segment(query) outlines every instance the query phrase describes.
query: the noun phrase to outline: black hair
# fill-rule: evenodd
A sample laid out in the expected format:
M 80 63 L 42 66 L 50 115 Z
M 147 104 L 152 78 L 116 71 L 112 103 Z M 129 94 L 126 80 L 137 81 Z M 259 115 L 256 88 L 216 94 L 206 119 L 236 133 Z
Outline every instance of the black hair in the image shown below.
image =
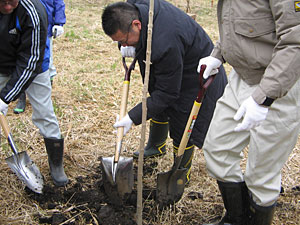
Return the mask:
M 102 14 L 102 27 L 105 33 L 109 36 L 114 35 L 119 29 L 122 33 L 126 33 L 128 32 L 128 28 L 133 20 L 138 19 L 139 19 L 139 13 L 137 9 L 133 4 L 125 2 L 116 2 L 118 3 L 113 3 L 105 7 L 105 8 Z

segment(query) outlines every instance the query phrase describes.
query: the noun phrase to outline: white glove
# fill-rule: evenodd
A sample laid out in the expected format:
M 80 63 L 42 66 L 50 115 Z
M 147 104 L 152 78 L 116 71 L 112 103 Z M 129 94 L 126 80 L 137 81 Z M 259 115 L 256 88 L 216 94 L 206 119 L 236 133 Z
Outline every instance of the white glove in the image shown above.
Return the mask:
M 123 132 L 124 136 L 130 129 L 133 123 L 133 122 L 130 118 L 128 114 L 120 120 L 119 120 L 117 116 L 117 121 L 113 126 L 114 128 L 123 127 L 124 127 L 124 134 Z
M 268 108 L 266 107 L 261 106 L 255 102 L 251 95 L 250 97 L 245 100 L 240 107 L 236 113 L 234 117 L 234 120 L 238 121 L 239 120 L 244 116 L 242 123 L 239 123 L 234 130 L 236 132 L 247 130 L 251 130 L 250 129 L 260 125 L 266 118 L 268 112 Z
M 125 46 L 124 48 L 122 45 L 120 49 L 122 57 L 130 57 L 134 58 L 135 56 L 135 52 L 136 48 L 132 46 Z
M 203 78 L 206 79 L 210 76 L 218 73 L 218 68 L 221 66 L 222 62 L 218 59 L 212 56 L 208 56 L 208 57 L 201 58 L 199 61 L 198 67 L 197 70 L 199 74 L 201 67 L 201 65 L 205 64 L 206 66 L 206 68 L 203 74 Z
M 8 104 L 7 104 L 0 99 L 0 112 L 2 112 L 5 116 L 7 114 L 8 108 Z
M 61 36 L 64 32 L 64 30 L 63 26 L 58 25 L 54 25 L 52 28 L 52 33 L 54 38 Z

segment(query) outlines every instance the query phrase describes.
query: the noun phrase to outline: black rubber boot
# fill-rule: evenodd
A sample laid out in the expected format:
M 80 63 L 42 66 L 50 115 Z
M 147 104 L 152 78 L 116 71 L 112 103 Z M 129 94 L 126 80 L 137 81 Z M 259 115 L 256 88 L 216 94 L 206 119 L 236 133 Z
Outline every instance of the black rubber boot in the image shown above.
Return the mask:
M 249 200 L 248 189 L 245 183 L 246 182 L 241 182 L 237 183 L 233 182 L 225 182 L 217 181 L 222 197 L 226 211 L 226 215 L 222 218 L 220 222 L 209 224 L 203 224 L 206 225 L 247 225 L 248 221 Z
M 44 138 L 46 148 L 48 156 L 48 160 L 51 174 L 53 181 L 56 186 L 64 186 L 68 183 L 68 179 L 64 171 L 63 164 L 63 157 L 64 143 L 64 139 Z
M 25 92 L 22 92 L 19 97 L 18 102 L 16 106 L 13 111 L 15 114 L 19 114 L 24 112 L 26 107 L 26 96 Z
M 55 76 L 50 77 L 51 87 L 53 87 L 53 83 L 54 77 Z
M 252 199 L 250 199 L 249 218 L 249 220 L 248 225 L 270 225 L 272 224 L 273 216 L 275 211 L 275 207 L 276 203 L 271 206 L 265 207 L 260 206 L 255 203 Z
M 161 156 L 166 154 L 166 141 L 168 136 L 169 126 L 168 122 L 159 122 L 152 119 L 150 121 L 150 128 L 148 142 L 144 150 L 144 158 L 148 158 L 152 157 Z M 137 151 L 133 153 L 134 158 L 138 158 L 139 154 L 139 151 Z
M 179 168 L 186 168 L 188 169 L 187 174 L 186 180 L 186 184 L 188 184 L 190 180 L 191 169 L 192 161 L 194 154 L 194 145 L 191 145 L 193 146 L 186 147 L 184 153 L 184 154 L 181 161 Z M 173 142 L 173 147 L 174 159 L 177 154 L 178 150 L 178 146 L 174 145 L 174 143 Z

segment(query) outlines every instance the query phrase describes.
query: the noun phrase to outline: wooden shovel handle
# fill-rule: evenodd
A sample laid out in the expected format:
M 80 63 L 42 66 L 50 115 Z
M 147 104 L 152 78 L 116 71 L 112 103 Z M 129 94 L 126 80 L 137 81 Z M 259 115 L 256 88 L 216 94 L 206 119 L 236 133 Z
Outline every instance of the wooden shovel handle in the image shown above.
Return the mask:
M 8 123 L 3 113 L 1 111 L 0 113 L 0 122 L 3 130 L 6 137 L 7 138 L 8 138 L 10 133 L 10 129 L 8 125 Z
M 198 113 L 202 104 L 202 101 L 204 97 L 204 95 L 207 89 L 214 79 L 215 76 L 210 76 L 204 85 L 203 84 L 203 74 L 206 68 L 206 65 L 202 65 L 201 68 L 199 76 L 200 83 L 200 87 L 198 93 L 198 95 L 195 101 L 193 106 L 187 123 L 178 149 L 178 157 L 182 156 L 184 153 L 185 149 L 190 137 L 198 115 Z
M 126 113 L 128 98 L 129 89 L 130 81 L 124 81 L 123 86 L 122 95 L 120 112 L 119 116 L 119 120 L 120 120 L 125 117 Z M 115 153 L 115 160 L 116 162 L 119 160 L 121 145 L 122 145 L 122 141 L 124 134 L 124 127 L 118 127 L 117 132 L 117 141 Z
M 184 154 L 185 149 L 188 142 L 194 126 L 195 122 L 197 118 L 198 113 L 200 109 L 202 102 L 199 103 L 195 101 L 190 114 L 188 121 L 183 134 L 178 150 L 178 157 L 179 157 Z
M 122 61 L 125 71 L 125 75 L 123 84 L 123 88 L 122 93 L 120 110 L 119 119 L 120 120 L 125 117 L 127 109 L 128 97 L 130 83 L 130 79 L 131 71 L 134 69 L 137 58 L 134 58 L 131 64 L 128 69 L 126 64 L 125 57 L 124 58 L 123 56 Z M 117 142 L 115 152 L 115 156 L 114 161 L 117 162 L 119 161 L 120 154 L 123 136 L 124 136 L 124 127 L 119 127 L 117 130 Z

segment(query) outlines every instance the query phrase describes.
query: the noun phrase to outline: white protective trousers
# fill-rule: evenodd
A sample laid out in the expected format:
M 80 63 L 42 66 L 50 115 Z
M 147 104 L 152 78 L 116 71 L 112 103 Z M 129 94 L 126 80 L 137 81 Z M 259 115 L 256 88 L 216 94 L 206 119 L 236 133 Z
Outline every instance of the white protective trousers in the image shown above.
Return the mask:
M 281 170 L 287 160 L 295 145 L 299 136 L 300 120 L 300 78 L 295 84 L 285 97 L 276 99 L 269 109 L 266 120 L 259 126 L 249 131 L 234 132 L 234 129 L 241 121 L 235 121 L 233 117 L 244 100 L 248 98 L 258 85 L 248 86 L 233 69 L 229 75 L 228 84 L 225 89 L 224 94 L 217 103 L 213 118 L 205 140 L 203 148 L 208 170 L 211 176 L 222 182 L 240 182 L 245 181 L 247 186 L 254 201 L 257 205 L 264 206 L 269 206 L 275 203 L 279 195 L 281 186 Z M 242 171 L 240 164 L 244 155 L 243 151 L 248 145 L 248 156 L 245 171 Z
M 37 75 L 33 81 L 26 90 L 25 92 L 31 104 L 33 110 L 32 117 L 32 121 L 39 130 L 42 136 L 48 138 L 54 138 L 59 139 L 61 138 L 61 134 L 59 126 L 53 107 L 51 96 L 51 85 L 49 75 L 49 70 Z M 0 91 L 4 87 L 6 83 L 9 79 L 9 76 L 0 73 Z

